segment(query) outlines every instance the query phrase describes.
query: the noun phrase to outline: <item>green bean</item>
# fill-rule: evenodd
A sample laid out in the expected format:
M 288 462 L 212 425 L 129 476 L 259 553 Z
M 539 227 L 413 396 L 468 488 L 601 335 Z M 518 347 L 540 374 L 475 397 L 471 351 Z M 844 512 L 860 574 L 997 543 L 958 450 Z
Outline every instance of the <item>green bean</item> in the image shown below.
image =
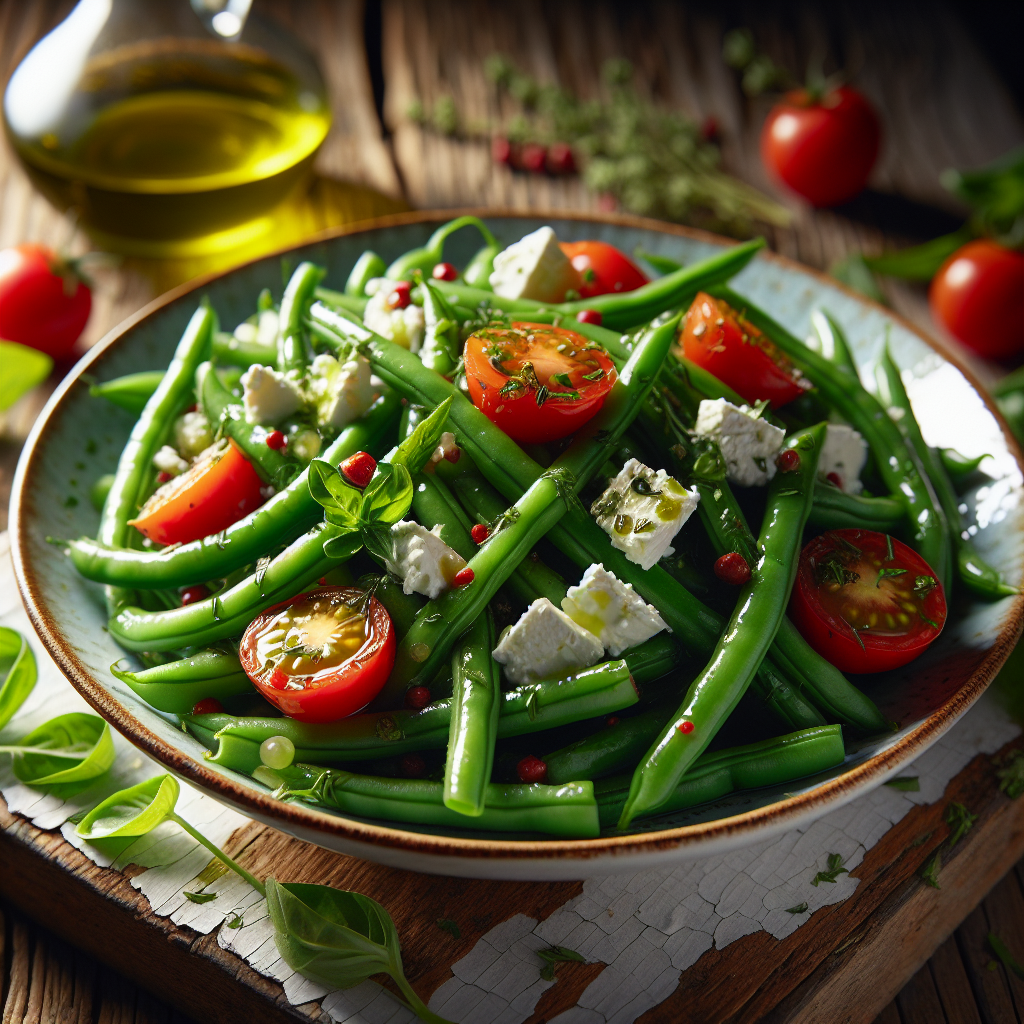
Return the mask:
M 937 449 L 938 454 L 947 473 L 955 487 L 959 489 L 968 478 L 977 471 L 982 461 L 991 456 L 986 453 L 972 458 L 965 457 L 954 449 L 948 448 Z
M 825 358 L 812 350 L 746 299 L 727 288 L 715 286 L 708 290 L 732 305 L 765 334 L 810 377 L 822 393 L 863 436 L 873 453 L 883 480 L 894 497 L 901 502 L 914 546 L 948 589 L 952 568 L 947 524 L 931 485 L 921 469 L 916 456 L 905 442 L 898 428 L 875 397 L 869 393 L 851 373 L 838 368 Z
M 175 587 L 224 576 L 243 565 L 255 561 L 280 544 L 292 540 L 322 518 L 322 510 L 310 495 L 307 481 L 308 470 L 304 469 L 285 489 L 277 493 L 263 505 L 218 534 L 159 551 L 141 551 L 106 545 L 85 538 L 69 542 L 71 559 L 79 572 L 88 579 L 121 586 L 148 587 Z M 391 429 L 398 416 L 400 397 L 393 392 L 387 392 L 364 417 L 345 428 L 320 458 L 335 465 L 358 451 L 376 449 L 382 436 Z
M 900 501 L 891 497 L 876 497 L 848 494 L 830 482 L 820 479 L 816 481 L 811 512 L 807 523 L 823 530 L 847 528 L 863 528 L 885 533 L 895 532 L 901 527 L 904 519 L 904 509 Z
M 164 376 L 164 371 L 142 371 L 90 386 L 89 391 L 91 396 L 104 398 L 121 408 L 136 415 L 140 415 L 148 400 L 156 390 Z
M 501 832 L 540 833 L 569 838 L 595 838 L 599 831 L 597 807 L 591 783 L 573 783 L 561 786 L 488 784 L 485 793 L 485 808 L 479 816 L 471 818 L 445 806 L 443 799 L 443 784 L 420 780 L 401 780 L 368 776 L 310 765 L 297 764 L 285 769 L 257 769 L 256 778 L 270 786 L 277 785 L 276 795 L 281 799 L 294 799 L 360 817 L 415 824 Z
M 211 426 L 231 439 L 254 466 L 263 480 L 280 489 L 286 487 L 300 471 L 300 466 L 293 460 L 267 445 L 266 440 L 268 432 L 264 427 L 248 423 L 242 406 L 221 381 L 210 362 L 205 362 L 198 368 L 196 376 L 201 408 Z
M 113 484 L 114 478 L 114 474 L 104 474 L 96 480 L 89 492 L 90 498 L 90 502 L 97 512 L 102 512 L 107 497 Z M 93 541 L 89 539 L 89 543 L 94 545 L 98 542 Z
M 821 355 L 832 363 L 837 369 L 853 379 L 859 381 L 859 372 L 843 330 L 837 321 L 826 311 L 814 310 L 811 315 L 811 322 L 819 344 Z
M 816 774 L 841 765 L 845 756 L 841 727 L 837 725 L 825 725 L 748 745 L 702 754 L 658 807 L 647 809 L 635 817 L 667 813 L 714 800 L 735 791 L 779 785 Z M 602 827 L 613 825 L 618 820 L 627 801 L 630 788 L 629 775 L 598 782 L 595 787 Z
M 804 682 L 801 674 L 791 669 L 791 674 L 788 679 L 773 662 L 778 653 L 773 650 L 763 660 L 749 686 L 749 692 L 757 699 L 786 726 L 796 729 L 807 728 L 826 724 L 826 720 L 814 702 L 807 699 L 790 679 Z
M 404 593 L 401 582 L 391 575 L 385 572 L 374 586 L 374 595 L 388 613 L 396 632 L 396 637 L 399 641 L 410 629 L 418 613 L 426 602 L 425 598 L 415 593 L 408 595 Z
M 435 265 L 443 261 L 443 253 L 444 243 L 451 234 L 464 227 L 472 226 L 477 228 L 488 246 L 498 246 L 497 241 L 493 234 L 481 220 L 474 216 L 466 215 L 455 219 L 437 228 L 422 248 L 413 249 L 399 257 L 387 268 L 386 277 L 395 280 L 411 280 L 414 271 L 418 270 L 425 274 L 431 273 Z
M 496 645 L 494 621 L 488 609 L 473 624 L 454 649 L 452 657 L 453 694 L 444 782 L 443 799 L 446 808 L 474 818 L 483 813 L 486 793 L 490 781 L 498 729 L 499 710 L 501 701 L 500 670 L 491 653 Z
M 424 365 L 443 375 L 451 375 L 455 370 L 461 357 L 461 348 L 458 317 L 434 283 L 424 278 L 421 285 L 425 325 L 425 337 L 418 354 Z
M 762 557 L 752 567 L 752 580 L 741 590 L 737 605 L 707 667 L 691 685 L 675 716 L 665 727 L 634 774 L 619 826 L 625 828 L 633 818 L 656 808 L 667 800 L 685 772 L 711 741 L 745 691 L 780 627 L 795 576 L 803 529 L 809 510 L 817 464 L 825 433 L 824 423 L 792 436 L 785 447 L 799 454 L 798 466 L 789 472 L 778 472 L 769 485 L 768 501 L 757 549 Z
M 394 757 L 421 750 L 443 748 L 449 739 L 452 700 L 450 696 L 416 711 L 404 708 L 388 712 L 358 714 L 332 723 L 310 724 L 287 718 L 237 717 L 221 713 L 184 717 L 184 725 L 213 752 L 207 758 L 216 764 L 250 774 L 260 763 L 259 746 L 267 739 L 282 734 L 294 743 L 297 760 L 331 763 L 355 762 Z M 585 718 L 614 713 L 636 704 L 639 698 L 624 660 L 603 663 L 554 679 L 528 684 L 500 693 L 498 738 L 506 738 L 535 733 L 573 723 Z
M 202 650 L 184 659 L 133 672 L 121 670 L 115 663 L 110 669 L 112 674 L 127 685 L 148 704 L 160 711 L 181 715 L 189 714 L 198 702 L 207 698 L 222 699 L 254 691 L 252 683 L 242 668 L 237 655 L 214 650 Z
M 242 341 L 230 333 L 218 331 L 213 336 L 211 348 L 212 359 L 219 364 L 227 364 L 236 366 L 244 370 L 255 364 L 275 367 L 277 360 L 277 345 L 256 341 Z
M 467 285 L 486 289 L 490 288 L 489 280 L 494 267 L 494 259 L 503 247 L 495 241 L 494 243 L 487 243 L 477 251 L 463 270 L 463 279 Z
M 319 286 L 314 290 L 314 298 L 333 310 L 342 311 L 362 317 L 368 301 L 366 297 L 351 296 L 341 292 Z
M 903 410 L 898 426 L 925 469 L 950 527 L 951 537 L 960 582 L 976 595 L 987 600 L 1016 595 L 1019 589 L 1004 583 L 999 572 L 980 557 L 969 534 L 962 524 L 957 494 L 936 451 L 925 442 L 898 369 L 886 344 L 876 368 L 876 376 L 882 401 L 889 407 Z
M 282 300 L 279 324 L 277 370 L 302 372 L 308 364 L 308 357 L 304 323 L 307 307 L 313 299 L 314 291 L 324 275 L 324 269 L 304 260 L 296 269 L 289 281 Z
M 371 250 L 365 250 L 356 261 L 346 281 L 344 292 L 346 296 L 361 298 L 366 296 L 366 285 L 372 279 L 384 277 L 386 273 L 386 266 L 382 258 L 376 253 Z

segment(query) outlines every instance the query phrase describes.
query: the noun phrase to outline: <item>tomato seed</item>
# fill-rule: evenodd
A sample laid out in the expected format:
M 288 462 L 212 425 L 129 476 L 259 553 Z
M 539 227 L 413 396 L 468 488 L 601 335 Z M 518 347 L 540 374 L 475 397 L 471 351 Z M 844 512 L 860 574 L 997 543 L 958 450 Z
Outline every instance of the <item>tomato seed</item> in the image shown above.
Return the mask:
M 467 566 L 454 575 L 452 582 L 452 586 L 456 588 L 462 587 L 472 583 L 475 578 L 475 572 L 471 567 Z
M 781 452 L 776 461 L 776 465 L 780 472 L 786 473 L 793 472 L 799 469 L 801 462 L 799 452 L 791 448 Z
M 692 721 L 686 720 L 681 723 L 678 727 L 680 732 L 687 735 L 693 732 L 695 727 Z
M 455 266 L 450 263 L 444 262 L 440 262 L 433 267 L 432 272 L 432 277 L 437 280 L 442 280 L 450 282 L 457 280 L 458 272 Z
M 489 535 L 489 528 L 484 524 L 475 524 L 471 530 L 471 539 L 478 545 L 483 544 L 487 539 Z
M 721 556 L 714 564 L 714 572 L 717 578 L 730 585 L 739 586 L 746 584 L 751 578 L 751 569 L 745 558 L 737 552 L 731 552 Z

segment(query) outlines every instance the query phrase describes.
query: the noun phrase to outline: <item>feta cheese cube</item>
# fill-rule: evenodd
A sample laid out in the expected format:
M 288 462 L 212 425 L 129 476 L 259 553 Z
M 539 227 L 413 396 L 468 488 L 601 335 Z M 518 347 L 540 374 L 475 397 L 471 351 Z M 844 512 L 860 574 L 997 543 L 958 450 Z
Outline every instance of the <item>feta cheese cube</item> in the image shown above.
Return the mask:
M 364 357 L 356 354 L 342 365 L 331 355 L 321 354 L 316 357 L 311 364 L 308 389 L 317 410 L 318 424 L 323 427 L 342 428 L 364 415 L 376 399 L 377 393 L 372 383 L 370 362 Z
M 545 226 L 509 246 L 494 258 L 494 269 L 489 279 L 492 288 L 498 296 L 511 299 L 529 298 L 544 302 L 562 302 L 568 289 L 578 290 L 580 286 L 579 274 L 559 246 L 554 230 L 549 226 Z
M 849 494 L 859 494 L 864 488 L 859 476 L 867 460 L 868 448 L 866 443 L 858 432 L 848 425 L 829 423 L 824 444 L 819 457 L 818 470 L 819 474 L 826 477 L 833 473 L 839 477 L 841 489 Z
M 610 538 L 613 547 L 624 552 L 627 558 L 647 570 L 665 555 L 673 553 L 670 543 L 699 503 L 699 494 L 696 489 L 689 491 L 663 470 L 654 471 L 635 459 L 630 459 L 591 508 L 591 512 Z
M 174 426 L 174 434 L 175 446 L 182 455 L 193 459 L 213 443 L 214 437 L 206 416 L 201 411 L 191 411 L 178 418 Z
M 503 665 L 506 678 L 516 686 L 545 678 L 560 676 L 571 670 L 586 667 L 596 663 L 603 655 L 603 645 L 593 634 L 576 623 L 546 598 L 539 598 L 531 604 L 514 626 L 504 634 L 492 654 L 495 660 Z
M 189 467 L 189 463 L 172 447 L 164 444 L 155 454 L 152 461 L 154 466 L 158 471 L 168 473 L 172 476 L 177 476 L 185 472 Z
M 636 594 L 631 584 L 623 583 L 612 573 L 605 570 L 602 564 L 592 564 L 587 570 L 578 586 L 569 588 L 566 598 L 562 600 L 562 609 L 572 620 L 596 636 L 614 658 L 662 631 L 669 628 L 656 609 Z
M 420 593 L 432 601 L 450 587 L 452 579 L 466 564 L 465 560 L 441 539 L 441 526 L 436 526 L 430 532 L 418 523 L 403 520 L 391 526 L 391 535 L 394 546 L 394 560 L 387 560 L 387 569 L 403 581 L 404 594 Z
M 253 364 L 241 378 L 246 422 L 255 425 L 275 425 L 294 413 L 300 408 L 302 397 L 298 384 L 284 374 L 265 366 Z
M 775 475 L 775 460 L 782 447 L 785 437 L 784 431 L 758 416 L 747 405 L 737 406 L 723 399 L 701 401 L 694 431 L 697 435 L 711 438 L 717 442 L 727 467 L 727 476 L 731 482 L 744 486 L 765 486 Z
M 363 323 L 370 330 L 415 353 L 419 350 L 425 331 L 425 319 L 422 307 L 412 303 L 402 308 L 391 308 L 390 298 L 398 282 L 383 277 L 368 281 L 367 290 L 370 295 L 363 316 Z

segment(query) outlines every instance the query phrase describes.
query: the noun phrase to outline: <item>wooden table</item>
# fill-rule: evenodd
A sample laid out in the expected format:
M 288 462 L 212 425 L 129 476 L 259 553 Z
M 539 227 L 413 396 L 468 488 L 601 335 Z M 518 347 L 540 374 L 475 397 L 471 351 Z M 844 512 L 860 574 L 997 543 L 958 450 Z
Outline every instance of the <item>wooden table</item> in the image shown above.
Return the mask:
M 496 116 L 500 106 L 482 77 L 480 58 L 499 50 L 538 76 L 593 95 L 602 59 L 623 54 L 633 61 L 641 87 L 701 118 L 712 114 L 721 125 L 724 163 L 735 174 L 772 193 L 757 155 L 756 134 L 768 101 L 745 99 L 718 56 L 722 29 L 746 23 L 773 57 L 796 71 L 817 46 L 846 67 L 883 113 L 887 142 L 867 193 L 839 211 L 814 211 L 791 199 L 793 227 L 768 231 L 772 247 L 822 270 L 847 253 L 927 237 L 956 225 L 959 211 L 937 183 L 937 172 L 948 165 L 975 167 L 1024 139 L 1021 115 L 948 6 L 935 5 L 910 15 L 892 4 L 748 5 L 720 14 L 706 6 L 564 2 L 558 4 L 399 0 L 370 5 L 364 46 L 363 6 L 358 0 L 265 0 L 257 7 L 290 25 L 318 55 L 327 79 L 336 121 L 317 165 L 321 175 L 302 209 L 308 231 L 401 208 L 480 204 L 525 209 L 592 209 L 596 202 L 577 181 L 528 176 L 493 166 L 484 144 L 457 142 L 427 133 L 404 116 L 413 98 L 428 105 L 447 93 L 472 117 Z M 874 849 L 856 873 L 863 880 L 855 899 L 819 912 L 782 947 L 762 934 L 708 953 L 684 975 L 676 994 L 643 1021 L 840 1019 L 864 1020 L 865 1006 L 878 1008 L 910 977 L 879 1021 L 1024 1021 L 1024 987 L 988 966 L 984 937 L 994 927 L 1024 960 L 1024 862 L 1004 873 L 1024 848 L 1020 810 L 994 793 L 990 762 L 979 757 L 951 783 L 946 799 L 962 799 L 983 812 L 978 827 L 947 865 L 942 892 L 922 888 L 914 873 L 943 835 L 940 805 L 922 807 Z M 201 937 L 154 921 L 122 873 L 96 869 L 58 837 L 26 825 L 0 807 L 0 888 L 8 901 L 0 942 L 2 1024 L 26 1021 L 182 1021 L 176 1011 L 144 994 L 147 988 L 178 1004 L 191 992 L 220 1017 L 232 998 L 223 972 L 235 972 L 248 994 L 235 1007 L 249 1020 L 312 1019 L 280 1004 L 279 989 Z M 472 883 L 473 897 L 484 910 L 457 948 L 441 948 L 427 916 L 400 921 L 413 979 L 428 991 L 442 980 L 449 962 L 513 900 L 535 914 L 563 902 L 573 883 L 520 887 Z M 37 195 L 5 148 L 0 150 L 0 247 L 31 238 L 82 249 L 89 243 Z M 94 313 L 84 340 L 89 344 L 168 285 L 206 269 L 201 262 L 166 264 L 131 261 L 99 277 Z M 0 1 L 0 71 L 4 80 L 33 42 L 71 8 L 68 0 Z M 378 896 L 397 885 L 423 885 L 422 879 L 315 851 L 316 877 Z M 600 965 L 566 965 L 532 1019 L 540 1022 L 573 1005 Z M 296 841 L 257 826 L 231 842 L 254 868 L 267 858 L 295 855 Z M 38 395 L 13 412 L 0 448 L 0 500 L 4 505 L 19 441 L 39 407 Z M 934 332 L 921 288 L 887 283 L 886 295 L 896 309 Z M 131 973 L 131 983 L 32 923 L 26 915 L 49 917 L 56 932 Z M 429 881 L 438 911 L 465 894 L 466 882 Z M 982 379 L 991 379 L 996 368 L 972 361 Z M 382 119 L 375 104 L 374 81 L 383 88 Z M 119 951 L 132 950 L 133 968 Z

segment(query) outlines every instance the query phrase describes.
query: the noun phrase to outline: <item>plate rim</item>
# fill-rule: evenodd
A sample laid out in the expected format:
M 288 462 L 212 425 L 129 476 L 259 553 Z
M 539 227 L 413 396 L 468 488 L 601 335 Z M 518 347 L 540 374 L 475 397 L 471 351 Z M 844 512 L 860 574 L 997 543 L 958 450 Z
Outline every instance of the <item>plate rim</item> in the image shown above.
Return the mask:
M 327 230 L 225 270 L 202 275 L 165 292 L 106 333 L 72 368 L 43 408 L 25 443 L 12 484 L 10 541 L 16 579 L 28 616 L 42 644 L 72 685 L 98 713 L 140 749 L 174 773 L 223 800 L 291 828 L 335 836 L 347 842 L 445 858 L 517 862 L 559 859 L 584 861 L 615 857 L 635 857 L 719 843 L 735 843 L 745 834 L 754 842 L 760 830 L 799 823 L 844 803 L 877 784 L 932 744 L 980 697 L 1012 651 L 1024 627 L 1024 593 L 1018 593 L 998 634 L 980 665 L 954 695 L 893 746 L 807 792 L 724 818 L 662 830 L 592 839 L 508 840 L 456 838 L 418 833 L 351 819 L 299 804 L 286 803 L 214 771 L 157 736 L 94 678 L 61 634 L 44 601 L 29 556 L 30 516 L 26 513 L 28 483 L 46 437 L 54 429 L 57 410 L 88 369 L 141 324 L 184 297 L 251 265 L 324 242 L 386 228 L 441 222 L 465 215 L 487 218 L 578 221 L 646 230 L 729 247 L 739 242 L 704 230 L 626 214 L 472 207 L 393 214 Z M 757 256 L 817 279 L 899 324 L 962 373 L 995 417 L 1019 469 L 1024 473 L 1024 454 L 985 388 L 955 354 L 946 352 L 906 318 L 856 292 L 822 272 L 765 248 Z

